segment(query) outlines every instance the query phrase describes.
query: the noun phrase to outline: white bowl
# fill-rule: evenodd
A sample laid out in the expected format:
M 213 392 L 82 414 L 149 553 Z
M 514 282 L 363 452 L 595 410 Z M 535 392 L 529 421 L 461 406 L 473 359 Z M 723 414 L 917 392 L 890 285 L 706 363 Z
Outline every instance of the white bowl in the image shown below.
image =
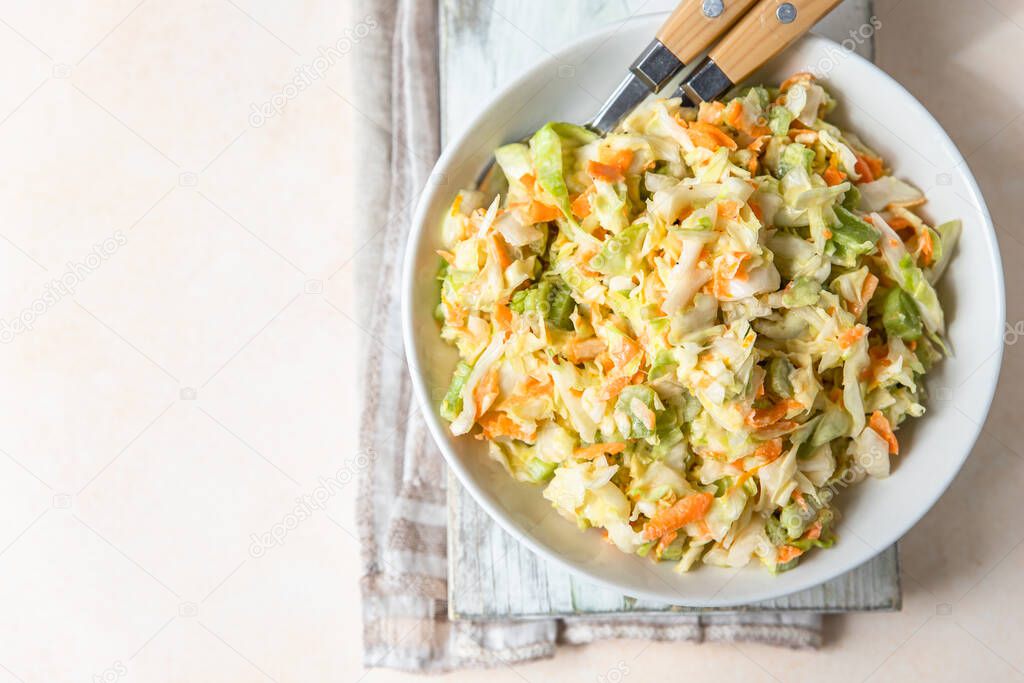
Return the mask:
M 486 455 L 485 444 L 470 437 L 453 438 L 437 411 L 458 355 L 439 338 L 439 328 L 432 316 L 438 294 L 436 279 L 441 219 L 458 189 L 471 186 L 497 146 L 524 137 L 549 120 L 586 121 L 598 106 L 593 95 L 610 93 L 630 62 L 656 32 L 664 15 L 651 15 L 583 39 L 533 68 L 493 98 L 463 134 L 450 142 L 431 176 L 446 180 L 425 189 L 415 215 L 405 260 L 403 311 L 404 341 L 417 399 L 436 443 L 463 485 L 503 528 L 538 554 L 589 580 L 631 596 L 692 607 L 730 606 L 774 598 L 820 584 L 862 564 L 899 539 L 930 509 L 956 475 L 978 436 L 996 387 L 1001 357 L 1005 305 L 1001 265 L 992 221 L 966 162 L 938 123 L 912 95 L 873 64 L 820 37 L 809 35 L 767 65 L 751 82 L 777 83 L 798 70 L 819 72 L 840 104 L 833 118 L 859 135 L 891 164 L 895 173 L 928 193 L 927 216 L 933 221 L 962 218 L 965 230 L 940 288 L 955 357 L 944 360 L 928 377 L 927 415 L 907 423 L 900 433 L 903 447 L 889 479 L 864 481 L 837 496 L 839 540 L 832 549 L 812 552 L 797 568 L 774 577 L 757 565 L 734 571 L 701 565 L 683 576 L 672 571 L 673 562 L 657 563 L 623 553 L 601 539 L 596 531 L 583 532 L 557 514 L 541 496 L 541 488 L 516 482 Z M 572 79 L 559 78 L 559 64 L 575 65 Z

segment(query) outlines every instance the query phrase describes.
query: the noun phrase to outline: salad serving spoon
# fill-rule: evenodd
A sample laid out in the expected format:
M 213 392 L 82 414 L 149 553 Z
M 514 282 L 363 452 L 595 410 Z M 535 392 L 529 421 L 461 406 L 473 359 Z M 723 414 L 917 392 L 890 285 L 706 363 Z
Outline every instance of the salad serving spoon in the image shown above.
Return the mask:
M 709 54 L 680 85 L 673 96 L 681 98 L 685 107 L 718 98 L 792 43 L 837 5 L 840 0 L 682 0 L 670 15 L 652 40 L 630 67 L 628 73 L 590 121 L 582 127 L 600 136 L 610 133 L 628 113 L 650 95 L 658 93 L 701 54 Z M 497 188 L 493 156 L 480 175 L 476 187 L 485 191 Z

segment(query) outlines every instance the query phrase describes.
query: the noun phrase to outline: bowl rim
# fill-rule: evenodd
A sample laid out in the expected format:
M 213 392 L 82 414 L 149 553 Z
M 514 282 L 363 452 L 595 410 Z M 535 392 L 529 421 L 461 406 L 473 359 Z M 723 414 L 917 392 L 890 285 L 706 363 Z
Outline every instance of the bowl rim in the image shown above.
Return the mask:
M 402 339 L 417 405 L 435 443 L 459 481 L 470 493 L 474 499 L 501 528 L 540 557 L 592 583 L 620 593 L 665 604 L 680 604 L 660 593 L 623 587 L 563 557 L 524 531 L 497 506 L 476 482 L 450 446 L 451 436 L 442 422 L 431 399 L 418 356 L 412 304 L 415 287 L 415 263 L 421 244 L 427 235 L 429 210 L 439 194 L 452 192 L 445 184 L 436 183 L 422 188 L 413 217 L 402 262 L 401 305 Z M 996 231 L 990 213 L 968 163 L 945 129 L 924 105 L 902 85 L 880 67 L 856 53 L 844 50 L 836 41 L 811 32 L 793 45 L 809 42 L 845 52 L 845 58 L 861 62 L 872 70 L 877 78 L 902 92 L 916 115 L 932 123 L 941 134 L 936 140 L 957 166 L 963 166 L 966 189 L 977 210 L 986 238 L 987 257 L 993 266 L 998 295 L 995 302 L 999 331 L 1005 327 L 1005 284 Z M 704 599 L 695 598 L 684 603 L 688 608 L 728 607 L 784 597 L 823 584 L 866 563 L 900 539 L 926 515 L 948 489 L 975 447 L 984 424 L 971 420 L 969 445 L 959 457 L 959 462 L 924 505 L 903 524 L 887 531 L 885 541 L 861 551 L 848 565 L 820 574 L 813 574 L 781 591 L 766 590 L 750 595 L 730 599 L 726 590 Z M 488 103 L 446 145 L 430 174 L 434 176 L 449 167 L 470 136 L 493 118 L 503 100 L 529 83 L 580 46 L 592 41 L 611 39 L 624 25 L 663 19 L 667 11 L 641 14 L 584 35 L 528 67 L 489 98 Z M 987 417 L 997 388 L 1005 347 L 1000 343 L 982 414 Z

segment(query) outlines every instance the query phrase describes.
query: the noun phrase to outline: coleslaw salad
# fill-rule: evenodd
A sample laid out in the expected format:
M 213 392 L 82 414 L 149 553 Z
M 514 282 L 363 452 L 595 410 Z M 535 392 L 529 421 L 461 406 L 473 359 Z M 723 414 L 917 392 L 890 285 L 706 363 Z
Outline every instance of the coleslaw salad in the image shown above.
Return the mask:
M 518 480 L 536 483 L 559 512 L 583 527 L 598 527 L 621 550 L 675 563 L 681 572 L 699 562 L 738 567 L 756 559 L 772 571 L 789 570 L 808 551 L 835 543 L 836 514 L 830 502 L 836 483 L 886 476 L 900 446 L 895 431 L 906 418 L 924 413 L 921 377 L 945 353 L 943 313 L 933 287 L 950 259 L 960 228 L 956 220 L 932 228 L 915 211 L 925 200 L 919 191 L 887 173 L 883 160 L 855 136 L 824 121 L 836 103 L 809 75 L 798 74 L 777 88 L 747 87 L 722 101 L 683 110 L 675 100 L 652 100 L 639 107 L 614 133 L 602 138 L 571 124 L 549 123 L 524 144 L 506 145 L 495 152 L 509 189 L 494 198 L 470 191 L 458 194 L 443 224 L 441 295 L 437 310 L 443 338 L 456 346 L 462 359 L 440 408 L 453 433 L 487 439 L 490 454 Z

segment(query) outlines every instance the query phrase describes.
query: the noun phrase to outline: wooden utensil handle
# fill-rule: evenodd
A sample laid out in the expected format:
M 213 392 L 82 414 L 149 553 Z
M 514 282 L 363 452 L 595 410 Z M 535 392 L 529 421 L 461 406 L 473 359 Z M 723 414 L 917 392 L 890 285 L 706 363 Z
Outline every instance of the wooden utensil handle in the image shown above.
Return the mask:
M 757 0 L 682 0 L 659 30 L 656 37 L 663 44 L 684 64 L 688 64 L 706 50 L 754 4 Z
M 734 84 L 742 82 L 754 71 L 802 35 L 838 4 L 841 0 L 760 0 L 710 52 L 711 59 Z

